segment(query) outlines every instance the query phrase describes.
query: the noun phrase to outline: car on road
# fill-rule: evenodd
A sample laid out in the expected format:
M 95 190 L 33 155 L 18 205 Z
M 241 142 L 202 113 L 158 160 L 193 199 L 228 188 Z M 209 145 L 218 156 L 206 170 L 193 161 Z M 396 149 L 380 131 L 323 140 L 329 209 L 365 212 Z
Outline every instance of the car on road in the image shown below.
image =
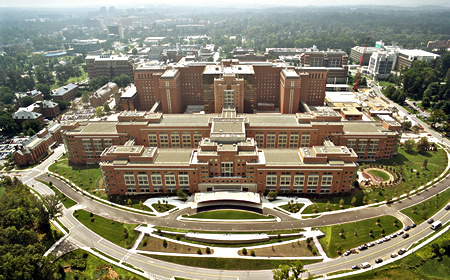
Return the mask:
M 432 224 L 434 221 L 433 217 L 432 219 L 431 217 L 427 222 L 428 224 Z
M 384 243 L 385 242 L 390 240 L 392 239 L 388 236 L 387 236 L 383 238 Z
M 369 247 L 365 244 L 362 245 L 357 248 L 361 251 L 362 250 L 368 249 L 367 248 Z
M 352 269 L 360 269 L 360 266 L 358 265 L 354 265 L 353 264 Z
M 445 210 L 450 210 L 450 204 L 447 204 L 445 208 Z
M 406 231 L 410 230 L 410 226 L 408 225 L 404 227 L 403 230 Z
M 351 251 L 349 250 L 345 252 L 344 251 L 344 256 L 347 256 L 351 254 Z
M 402 235 L 402 239 L 403 237 L 404 239 L 409 237 L 409 235 L 410 234 L 406 233 Z
M 367 268 L 371 267 L 370 263 L 366 262 L 362 263 L 361 264 L 361 268 L 364 268 L 362 269 Z
M 383 239 L 380 239 L 375 242 L 378 244 L 382 244 L 384 242 Z
M 392 238 L 393 238 L 397 237 L 397 233 L 394 233 L 389 236 Z
M 398 251 L 398 255 L 403 255 L 407 250 L 404 248 L 403 248 Z
M 375 260 L 375 264 L 376 262 L 377 264 L 382 262 L 384 261 L 380 258 L 379 258 Z
M 416 224 L 414 223 L 410 225 L 410 228 L 415 228 L 416 226 Z
M 435 230 L 442 226 L 442 225 L 441 221 L 437 221 L 433 223 L 430 228 L 434 230 Z
M 375 244 L 374 242 L 371 242 L 367 244 L 368 247 L 372 247 L 376 245 Z
M 404 233 L 403 230 L 401 230 L 397 232 L 397 235 L 402 235 Z
M 391 258 L 395 258 L 399 255 L 396 253 L 392 253 L 391 256 Z

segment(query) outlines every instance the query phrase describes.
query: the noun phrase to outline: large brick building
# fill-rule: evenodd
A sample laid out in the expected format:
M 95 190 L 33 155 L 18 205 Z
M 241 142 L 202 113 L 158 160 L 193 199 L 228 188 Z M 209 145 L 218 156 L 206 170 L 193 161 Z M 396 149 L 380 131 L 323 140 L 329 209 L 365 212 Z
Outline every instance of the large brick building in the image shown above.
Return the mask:
M 92 122 L 84 124 L 74 123 L 65 127 L 64 143 L 71 163 L 80 164 L 100 163 L 106 189 L 109 194 L 134 194 L 152 192 L 169 192 L 182 189 L 192 192 L 218 190 L 243 190 L 258 192 L 273 190 L 284 192 L 324 193 L 349 192 L 355 177 L 357 159 L 370 160 L 389 158 L 396 154 L 399 137 L 398 132 L 376 122 L 341 122 L 340 114 L 322 107 L 311 107 L 307 113 L 287 114 L 239 114 L 233 105 L 225 105 L 222 114 L 169 114 L 127 111 L 120 113 L 117 122 Z M 168 95 L 173 95 L 169 84 Z
M 133 64 L 130 57 L 125 56 L 109 55 L 102 55 L 100 56 L 86 56 L 85 60 L 88 73 L 89 79 L 105 76 L 111 79 L 116 76 L 124 74 L 129 76 L 132 81 L 134 77 L 133 72 Z
M 260 111 L 267 107 L 277 107 L 283 113 L 297 113 L 301 101 L 318 106 L 323 105 L 327 79 L 328 69 L 324 67 L 296 68 L 290 67 L 283 63 L 257 62 L 240 62 L 236 60 L 224 60 L 220 64 L 203 62 L 187 62 L 183 61 L 177 64 L 172 68 L 165 68 L 141 65 L 135 69 L 134 76 L 139 104 L 138 110 L 146 111 L 150 110 L 156 102 L 160 102 L 164 113 L 182 113 L 190 105 L 203 105 L 205 113 L 221 113 L 224 104 L 228 104 L 232 101 L 238 112 L 252 113 L 258 110 Z M 126 102 L 121 105 L 126 110 L 133 110 L 126 105 L 130 102 Z M 292 82 L 296 85 L 291 87 Z M 291 88 L 294 92 L 291 95 Z

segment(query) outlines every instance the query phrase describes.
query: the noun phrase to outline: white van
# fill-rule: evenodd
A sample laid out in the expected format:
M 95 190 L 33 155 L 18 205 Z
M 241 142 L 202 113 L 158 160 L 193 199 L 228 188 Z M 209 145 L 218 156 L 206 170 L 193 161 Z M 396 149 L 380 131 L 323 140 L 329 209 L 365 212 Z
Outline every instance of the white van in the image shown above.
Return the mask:
M 434 230 L 435 230 L 442 226 L 442 225 L 441 221 L 437 221 L 433 223 L 430 228 Z
M 362 269 L 367 268 L 371 267 L 370 263 L 366 262 L 362 263 L 361 264 L 361 268 L 364 268 Z

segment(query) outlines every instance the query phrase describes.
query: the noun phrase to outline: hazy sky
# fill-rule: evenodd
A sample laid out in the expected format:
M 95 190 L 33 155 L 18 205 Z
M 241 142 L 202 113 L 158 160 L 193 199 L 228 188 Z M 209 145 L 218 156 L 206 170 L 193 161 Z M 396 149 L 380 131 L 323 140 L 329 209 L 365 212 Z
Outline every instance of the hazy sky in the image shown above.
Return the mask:
M 259 6 L 278 5 L 306 6 L 345 5 L 375 5 L 414 6 L 430 5 L 449 6 L 449 0 L 430 0 L 426 1 L 422 0 L 359 0 L 355 1 L 347 0 L 322 0 L 318 1 L 292 0 L 221 0 L 157 0 L 134 0 L 129 1 L 119 0 L 98 0 L 94 1 L 90 0 L 65 1 L 59 0 L 0 0 L 0 7 L 48 7 L 103 6 L 129 7 L 136 6 L 157 5 L 163 3 L 163 5 L 181 5 L 185 6 L 194 4 L 201 6 L 206 4 L 209 6 L 215 5 L 222 6 L 228 6 L 232 5 L 236 7 L 243 3 L 247 6 L 254 4 Z

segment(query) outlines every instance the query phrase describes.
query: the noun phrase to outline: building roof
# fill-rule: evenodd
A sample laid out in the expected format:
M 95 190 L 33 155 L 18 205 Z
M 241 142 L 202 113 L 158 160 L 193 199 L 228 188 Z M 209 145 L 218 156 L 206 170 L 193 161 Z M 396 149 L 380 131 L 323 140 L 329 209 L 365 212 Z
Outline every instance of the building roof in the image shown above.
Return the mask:
M 365 122 L 359 121 L 361 122 L 343 122 L 344 128 L 343 127 L 344 135 L 354 134 L 355 135 L 360 135 L 364 134 L 371 135 L 378 135 L 385 134 L 394 135 L 399 134 L 395 131 L 393 131 L 385 128 L 381 123 L 377 122 L 372 122 L 374 123 L 363 121 Z
M 410 57 L 419 57 L 417 56 L 426 57 L 440 57 L 440 55 L 429 52 L 422 50 L 415 49 L 411 50 L 407 49 L 401 49 L 399 52 L 399 53 L 404 54 Z
M 13 119 L 20 120 L 25 119 L 23 120 L 30 119 L 38 119 L 42 114 L 30 111 L 24 110 L 19 110 L 23 108 L 20 108 L 17 112 L 13 114 Z
M 46 100 L 42 101 L 42 107 L 45 108 L 54 108 L 58 106 L 59 106 L 59 104 L 55 102 L 49 100 Z
M 298 149 L 264 149 L 263 151 L 265 156 L 266 166 L 292 166 L 299 165 L 303 164 L 302 159 L 301 159 L 299 154 Z M 296 150 L 297 152 L 294 151 Z
M 107 122 L 103 121 L 97 122 L 91 122 L 83 124 L 80 124 L 80 126 L 73 130 L 68 131 L 67 134 L 72 134 L 76 135 L 83 134 L 106 134 L 117 133 L 116 126 L 117 122 Z
M 63 96 L 72 90 L 78 87 L 79 86 L 72 83 L 70 83 L 53 91 L 51 95 L 54 96 Z

